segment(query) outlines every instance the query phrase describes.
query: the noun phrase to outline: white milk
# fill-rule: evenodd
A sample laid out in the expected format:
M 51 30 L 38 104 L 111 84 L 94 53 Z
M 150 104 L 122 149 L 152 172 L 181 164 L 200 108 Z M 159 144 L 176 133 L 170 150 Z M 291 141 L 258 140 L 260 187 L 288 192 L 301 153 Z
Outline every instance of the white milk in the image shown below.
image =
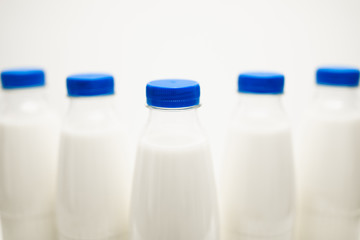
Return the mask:
M 168 135 L 162 135 L 142 138 L 138 148 L 138 152 L 133 194 L 132 199 L 133 240 L 213 240 L 217 239 L 217 219 L 216 196 L 215 192 L 212 165 L 207 141 L 203 138 L 194 137 L 187 135 L 178 135 L 174 136 Z
M 298 176 L 299 180 L 298 207 L 298 220 L 297 239 L 316 240 L 337 240 L 341 239 L 352 240 L 359 240 L 360 194 L 360 114 L 356 106 L 356 88 L 318 87 L 317 97 L 305 117 L 300 130 L 297 151 Z
M 228 138 L 227 155 L 227 160 L 224 167 L 225 176 L 223 184 L 224 196 L 223 200 L 224 228 L 224 239 L 228 240 L 243 239 L 291 239 L 293 219 L 293 181 L 291 141 L 290 130 L 288 126 L 264 130 L 259 129 L 233 129 Z
M 64 130 L 61 139 L 61 151 L 60 155 L 58 205 L 57 209 L 58 213 L 58 224 L 60 232 L 60 239 L 104 239 L 108 240 L 117 239 L 123 239 L 128 227 L 128 209 L 130 189 L 129 189 L 131 177 L 127 161 L 124 154 L 126 152 L 124 134 L 117 128 L 103 131 L 87 132 L 81 132 L 73 130 Z
M 59 135 L 59 124 L 57 116 L 38 101 L 43 101 L 39 98 L 40 90 L 32 89 L 27 90 L 13 90 L 3 96 L 7 104 L 2 110 L 2 114 L 0 117 L 0 205 L 3 239 L 6 240 L 52 240 L 56 239 L 54 204 L 56 172 Z

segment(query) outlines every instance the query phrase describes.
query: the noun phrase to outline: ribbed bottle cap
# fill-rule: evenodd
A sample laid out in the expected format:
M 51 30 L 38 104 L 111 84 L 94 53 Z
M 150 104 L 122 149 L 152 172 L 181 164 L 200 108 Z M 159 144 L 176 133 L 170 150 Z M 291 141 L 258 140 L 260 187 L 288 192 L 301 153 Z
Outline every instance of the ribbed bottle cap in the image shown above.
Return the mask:
M 10 69 L 2 71 L 1 74 L 2 87 L 5 89 L 28 88 L 29 87 L 40 87 L 45 85 L 45 75 L 43 70 L 42 69 L 32 68 L 13 68 L 15 69 Z
M 239 75 L 238 80 L 238 91 L 242 93 L 265 94 L 282 94 L 284 87 L 284 75 L 278 73 L 266 72 L 247 72 Z
M 357 68 L 347 67 L 322 67 L 317 69 L 316 76 L 316 81 L 318 85 L 329 85 L 336 86 L 355 87 L 359 85 L 359 71 Z
M 199 84 L 195 81 L 188 80 L 168 79 L 170 80 L 160 80 L 152 81 L 147 84 L 146 89 L 147 105 L 151 106 L 163 108 L 182 108 L 187 107 L 194 106 L 199 104 L 200 94 L 200 88 Z
M 114 94 L 114 79 L 112 75 L 106 74 L 90 73 L 92 74 L 80 74 L 72 75 L 67 78 L 67 86 L 68 96 L 73 97 L 86 97 L 104 95 L 109 95 Z

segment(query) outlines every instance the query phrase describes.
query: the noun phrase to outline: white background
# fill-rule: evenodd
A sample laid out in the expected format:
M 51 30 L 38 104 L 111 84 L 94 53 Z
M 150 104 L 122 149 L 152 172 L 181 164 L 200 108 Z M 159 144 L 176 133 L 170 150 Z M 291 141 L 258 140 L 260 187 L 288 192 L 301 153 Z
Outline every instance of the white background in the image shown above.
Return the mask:
M 314 72 L 317 66 L 324 64 L 348 64 L 360 67 L 360 0 L 309 0 L 299 1 L 271 0 L 265 1 L 217 0 L 184 0 L 180 1 L 162 0 L 125 0 L 121 1 L 67 0 L 0 0 L 0 69 L 23 66 L 40 66 L 46 70 L 49 95 L 52 104 L 63 114 L 67 108 L 65 81 L 67 75 L 75 73 L 90 72 L 108 72 L 116 77 L 117 101 L 122 117 L 135 139 L 145 123 L 147 116 L 145 105 L 145 83 L 151 80 L 166 78 L 181 78 L 192 79 L 200 82 L 202 89 L 202 107 L 200 111 L 201 120 L 210 138 L 216 163 L 221 161 L 222 142 L 229 117 L 236 101 L 236 84 L 238 72 L 252 70 L 266 70 L 283 72 L 286 77 L 286 82 L 284 104 L 295 127 L 301 116 L 301 112 L 311 96 L 314 84 Z

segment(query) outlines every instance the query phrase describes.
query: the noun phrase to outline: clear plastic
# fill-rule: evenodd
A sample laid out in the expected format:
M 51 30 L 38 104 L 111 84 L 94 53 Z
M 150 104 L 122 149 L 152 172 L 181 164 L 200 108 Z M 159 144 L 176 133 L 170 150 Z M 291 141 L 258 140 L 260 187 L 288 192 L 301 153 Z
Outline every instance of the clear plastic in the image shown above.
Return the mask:
M 222 239 L 227 240 L 245 239 L 250 240 L 256 239 L 287 240 L 292 239 L 294 214 L 294 189 L 293 158 L 290 125 L 281 104 L 281 95 L 261 94 L 240 94 L 240 99 L 234 115 L 230 123 L 228 136 L 226 142 L 225 157 L 221 172 L 221 184 Z
M 305 239 L 310 240 L 321 239 L 334 240 L 343 239 L 352 240 L 359 239 L 360 193 L 360 150 L 359 146 L 360 140 L 360 114 L 357 104 L 357 88 L 346 87 L 318 86 L 314 98 L 305 115 L 300 128 L 297 146 L 297 156 L 298 194 L 297 198 L 298 220 L 296 235 L 298 240 Z
M 49 105 L 45 96 L 45 89 L 41 87 L 20 89 L 4 90 L 1 101 L 0 122 L 0 207 L 3 237 L 4 240 L 56 240 L 54 204 L 57 160 L 59 136 L 59 118 Z
M 201 128 L 198 120 L 196 107 L 181 109 L 166 109 L 149 107 L 150 115 L 146 128 L 139 142 L 136 163 L 132 199 L 132 240 L 218 240 L 218 211 L 214 176 L 208 141 Z
M 127 144 L 127 137 L 113 104 L 114 96 L 98 96 L 94 97 L 72 97 L 68 112 L 64 120 L 61 136 L 58 183 L 57 208 L 57 219 L 60 239 L 71 240 L 81 240 L 92 239 L 101 240 L 124 239 L 128 234 L 128 217 L 132 168 L 126 154 Z

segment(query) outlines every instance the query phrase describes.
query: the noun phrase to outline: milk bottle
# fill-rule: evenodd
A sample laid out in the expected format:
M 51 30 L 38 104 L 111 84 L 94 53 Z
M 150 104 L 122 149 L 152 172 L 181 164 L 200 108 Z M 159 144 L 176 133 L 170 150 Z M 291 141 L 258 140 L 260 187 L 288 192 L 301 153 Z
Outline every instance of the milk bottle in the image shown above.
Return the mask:
M 67 77 L 67 88 L 71 103 L 62 128 L 60 150 L 58 182 L 57 209 L 57 218 L 60 240 L 103 240 L 124 239 L 127 233 L 128 225 L 128 207 L 130 195 L 131 170 L 125 154 L 126 150 L 126 138 L 113 104 L 114 86 L 114 80 L 111 75 L 103 74 L 80 74 Z
M 1 75 L 3 94 L 1 101 L 0 122 L 0 211 L 3 235 L 3 240 L 52 240 L 56 239 L 54 206 L 56 173 L 59 132 L 59 120 L 57 115 L 52 111 L 45 97 L 45 75 L 41 69 L 12 69 L 3 71 Z
M 293 162 L 290 127 L 288 120 L 281 104 L 281 97 L 283 93 L 284 76 L 276 73 L 251 72 L 240 74 L 238 81 L 239 102 L 229 128 L 229 133 L 226 143 L 226 152 L 221 177 L 221 185 L 222 201 L 221 205 L 222 219 L 222 240 L 251 240 L 256 239 L 291 240 L 294 213 Z
M 133 240 L 218 240 L 218 217 L 214 175 L 207 138 L 203 133 L 197 117 L 197 109 L 199 105 L 200 88 L 198 83 L 190 80 L 159 80 L 148 83 L 146 88 L 147 100 L 150 115 L 144 132 L 139 142 L 136 163 L 132 199 L 132 222 L 131 227 Z
M 300 130 L 297 150 L 298 190 L 298 210 L 297 239 L 316 240 L 359 240 L 360 192 L 360 114 L 357 105 L 357 88 L 359 81 L 359 70 L 345 67 L 324 67 L 318 69 L 316 75 L 317 87 L 315 96 L 302 122 Z

